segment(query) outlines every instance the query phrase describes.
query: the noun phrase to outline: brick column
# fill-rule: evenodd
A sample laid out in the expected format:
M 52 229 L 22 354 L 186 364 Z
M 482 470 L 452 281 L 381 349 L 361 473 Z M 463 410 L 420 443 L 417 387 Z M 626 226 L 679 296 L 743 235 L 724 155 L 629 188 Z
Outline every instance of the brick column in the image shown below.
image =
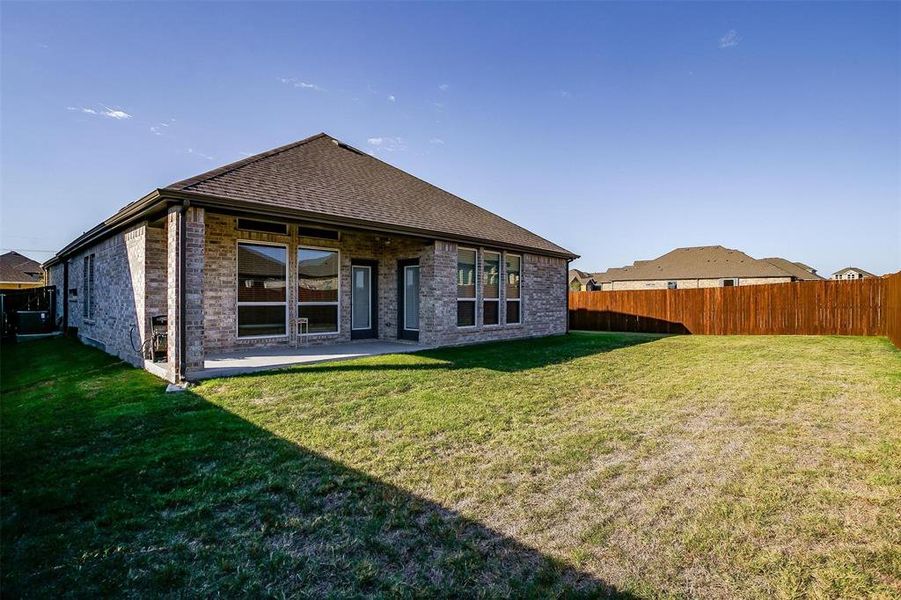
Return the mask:
M 184 327 L 185 331 L 185 371 L 202 368 L 204 359 L 203 338 L 203 283 L 205 226 L 203 209 L 194 207 L 184 210 L 179 206 L 170 207 L 167 217 L 167 305 L 168 323 L 167 372 L 169 381 L 177 382 L 179 365 L 182 359 L 180 339 L 181 329 L 181 284 L 185 287 Z M 182 252 L 182 233 L 184 237 L 184 256 Z M 182 281 L 182 262 L 184 269 Z
M 185 261 L 186 260 L 185 280 L 186 290 L 186 320 L 185 325 L 187 337 L 186 350 L 186 367 L 189 371 L 203 368 L 204 362 L 204 321 L 203 298 L 205 255 L 205 213 L 203 208 L 192 207 L 187 210 L 186 229 L 187 240 Z

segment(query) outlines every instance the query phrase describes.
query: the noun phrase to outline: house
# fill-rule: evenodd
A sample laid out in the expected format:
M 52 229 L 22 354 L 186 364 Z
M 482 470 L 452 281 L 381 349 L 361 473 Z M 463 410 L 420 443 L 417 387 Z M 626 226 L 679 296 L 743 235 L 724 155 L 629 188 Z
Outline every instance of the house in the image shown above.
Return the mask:
M 603 291 L 615 290 L 670 289 L 740 286 L 762 284 L 780 283 L 819 278 L 809 266 L 779 258 L 758 260 L 740 251 L 717 245 L 678 248 L 652 260 L 639 260 L 628 266 L 593 274 L 594 279 Z
M 774 265 L 793 276 L 795 281 L 821 281 L 826 279 L 817 274 L 815 269 L 801 262 L 793 262 L 783 258 L 777 257 L 759 259 Z
M 10 251 L 0 255 L 0 290 L 10 290 L 40 287 L 44 285 L 44 272 L 40 264 L 36 261 L 14 251 Z
M 839 270 L 832 274 L 830 278 L 834 280 L 855 280 L 867 278 L 875 278 L 879 276 L 857 267 L 850 266 Z
M 600 288 L 599 287 L 592 274 L 576 269 L 569 269 L 569 287 L 571 291 L 593 291 Z
M 560 334 L 567 330 L 567 273 L 571 252 L 523 228 L 322 133 L 151 191 L 70 243 L 46 264 L 51 283 L 63 291 L 59 318 L 82 339 L 139 366 L 150 367 L 134 348 L 148 339 L 150 317 L 167 316 L 165 377 L 177 382 L 204 368 L 205 357 L 234 350 L 345 342 L 353 339 L 410 340 L 437 346 Z

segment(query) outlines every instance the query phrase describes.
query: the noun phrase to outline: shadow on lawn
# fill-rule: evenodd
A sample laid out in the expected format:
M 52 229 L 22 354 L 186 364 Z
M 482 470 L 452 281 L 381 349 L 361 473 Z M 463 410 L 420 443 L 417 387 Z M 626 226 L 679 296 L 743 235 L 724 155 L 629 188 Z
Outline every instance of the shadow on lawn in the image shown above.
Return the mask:
M 7 395 L 3 404 L 2 577 L 4 596 L 197 595 L 475 596 L 545 597 L 550 596 L 629 597 L 587 573 L 583 573 L 457 513 L 291 443 L 190 392 L 166 396 L 153 376 L 124 366 L 114 366 L 99 373 L 87 373 L 79 384 L 52 384 Z
M 503 372 L 517 372 L 560 364 L 584 357 L 608 352 L 656 341 L 666 336 L 654 334 L 577 332 L 565 335 L 532 339 L 504 341 L 465 346 L 434 349 L 417 352 L 412 355 L 433 359 L 440 362 L 407 364 L 392 362 L 378 362 L 378 357 L 365 361 L 339 361 L 308 365 L 298 365 L 286 369 L 296 369 L 304 373 L 322 373 L 374 371 L 462 369 L 485 369 Z M 240 377 L 256 377 L 271 374 L 264 371 L 247 374 Z

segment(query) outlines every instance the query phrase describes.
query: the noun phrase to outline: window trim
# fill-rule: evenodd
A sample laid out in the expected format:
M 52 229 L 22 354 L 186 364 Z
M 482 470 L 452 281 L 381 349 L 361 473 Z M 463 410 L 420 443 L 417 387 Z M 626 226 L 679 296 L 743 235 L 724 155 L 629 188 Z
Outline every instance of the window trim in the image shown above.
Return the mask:
M 288 304 L 289 278 L 290 265 L 289 244 L 283 243 L 237 238 L 235 248 L 235 286 L 236 293 L 235 304 L 235 334 L 237 340 L 274 339 L 284 339 L 288 338 L 290 330 Z M 280 247 L 285 248 L 286 252 L 285 274 L 286 294 L 284 302 L 242 302 L 238 300 L 239 272 L 239 248 L 241 244 Z M 285 333 L 249 336 L 240 336 L 239 311 L 240 306 L 284 306 L 285 320 Z
M 504 282 L 505 311 L 504 312 L 504 326 L 521 326 L 524 322 L 522 297 L 523 295 L 523 278 L 522 274 L 523 268 L 523 255 L 509 252 L 504 252 L 504 266 L 503 270 Z M 518 298 L 508 298 L 506 292 L 506 278 L 507 274 L 506 259 L 509 256 L 516 256 L 519 260 L 519 270 L 518 268 L 519 277 L 518 292 L 519 290 Z M 508 322 L 506 318 L 506 302 L 519 302 L 519 320 L 514 322 Z
M 342 322 L 341 299 L 342 284 L 341 269 L 342 262 L 340 249 L 335 247 L 323 247 L 304 244 L 297 244 L 295 251 L 295 282 L 294 287 L 297 288 L 296 309 L 297 318 L 300 318 L 300 308 L 302 304 L 306 306 L 337 306 L 336 329 L 334 332 L 309 332 L 305 334 L 298 334 L 298 337 L 327 336 L 335 336 L 340 335 Z M 299 284 L 300 277 L 299 272 L 299 265 L 300 261 L 299 252 L 304 249 L 333 252 L 337 253 L 338 261 L 338 266 L 337 281 L 338 285 L 337 292 L 337 300 L 334 302 L 305 302 L 301 303 L 300 299 Z
M 486 250 L 483 249 L 481 259 L 482 267 L 481 272 L 484 279 L 485 267 L 485 254 L 497 255 L 498 271 L 498 291 L 496 297 L 485 297 L 484 286 L 484 280 L 482 283 L 482 309 L 481 313 L 482 327 L 487 328 L 498 328 L 502 327 L 500 308 L 502 301 L 502 282 L 504 281 L 503 272 L 503 265 L 504 257 L 502 251 Z M 487 302 L 493 302 L 497 303 L 497 323 L 487 324 L 484 321 L 485 310 L 483 305 Z
M 291 226 L 286 222 L 267 219 L 244 217 L 236 217 L 235 225 L 236 231 L 249 233 L 271 235 L 281 237 L 289 237 L 291 234 Z M 268 223 L 269 224 L 282 226 L 286 229 L 284 233 L 249 227 L 241 227 L 241 222 L 244 221 L 245 225 L 250 222 Z
M 368 265 L 352 264 L 351 267 L 351 331 L 368 331 L 372 329 L 372 290 L 372 266 Z M 355 288 L 355 284 L 353 280 L 355 269 L 363 269 L 367 270 L 369 274 L 370 296 L 368 304 L 368 327 L 354 327 L 353 299 L 353 295 Z M 340 305 L 340 253 L 339 256 L 339 287 L 338 301 Z M 338 326 L 340 331 L 340 307 L 339 310 L 339 321 Z M 298 306 L 300 306 L 299 297 L 298 298 Z M 298 280 L 299 282 L 299 273 Z
M 459 265 L 459 254 L 460 250 L 468 250 L 474 252 L 475 256 L 474 267 L 475 271 L 474 276 L 474 297 L 464 297 L 456 296 L 456 318 L 455 320 L 457 329 L 474 329 L 478 328 L 480 315 L 478 309 L 478 300 L 480 288 L 479 283 L 479 258 L 480 254 L 478 249 L 457 245 L 457 260 L 456 264 Z M 459 304 L 461 301 L 466 302 L 472 302 L 474 307 L 473 325 L 459 325 Z M 455 279 L 456 281 L 457 270 L 455 267 Z M 455 288 L 459 287 L 455 280 Z
M 341 242 L 341 232 L 339 229 L 326 227 L 308 223 L 298 223 L 296 229 L 297 237 L 300 238 L 326 240 L 337 242 Z M 310 234 L 310 231 L 315 231 L 313 230 L 328 233 L 334 233 L 334 237 L 317 235 Z

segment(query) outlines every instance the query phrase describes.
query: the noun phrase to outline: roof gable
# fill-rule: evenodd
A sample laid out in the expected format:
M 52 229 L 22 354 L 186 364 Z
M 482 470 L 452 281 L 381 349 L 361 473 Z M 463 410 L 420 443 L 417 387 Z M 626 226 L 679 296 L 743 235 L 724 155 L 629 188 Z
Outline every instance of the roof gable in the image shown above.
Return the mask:
M 574 257 L 573 253 L 505 219 L 322 133 L 289 145 L 283 146 L 169 185 L 163 191 L 188 192 L 275 208 L 301 211 L 338 219 L 348 219 L 453 238 L 478 239 L 504 246 L 513 246 L 553 254 Z
M 10 251 L 0 256 L 0 281 L 9 282 L 34 283 L 42 281 L 43 277 L 43 271 L 40 263 L 16 252 Z
M 837 277 L 842 275 L 850 271 L 854 271 L 866 277 L 877 277 L 879 276 L 857 267 L 850 266 L 841 269 L 832 274 L 832 277 Z

